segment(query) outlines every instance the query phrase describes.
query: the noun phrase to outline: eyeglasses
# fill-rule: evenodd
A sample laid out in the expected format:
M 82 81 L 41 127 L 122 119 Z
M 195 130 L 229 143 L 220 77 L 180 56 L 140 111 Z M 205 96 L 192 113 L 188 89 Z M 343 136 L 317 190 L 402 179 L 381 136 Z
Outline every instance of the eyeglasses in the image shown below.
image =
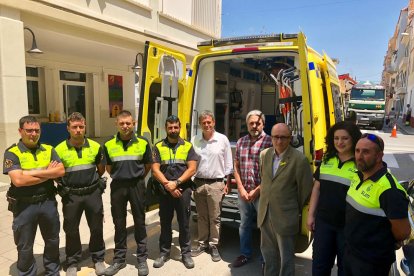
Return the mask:
M 41 133 L 40 132 L 40 129 L 22 129 L 27 133 L 25 134 L 30 134 L 34 132 L 37 134 Z
M 272 136 L 271 135 L 272 139 L 276 140 L 280 140 L 283 141 L 291 138 L 289 137 L 291 136 L 284 136 L 274 135 L 276 136 Z
M 365 133 L 360 137 L 362 138 L 366 138 L 372 142 L 378 145 L 382 152 L 384 149 L 384 143 L 382 139 L 376 135 L 374 134 L 369 133 Z

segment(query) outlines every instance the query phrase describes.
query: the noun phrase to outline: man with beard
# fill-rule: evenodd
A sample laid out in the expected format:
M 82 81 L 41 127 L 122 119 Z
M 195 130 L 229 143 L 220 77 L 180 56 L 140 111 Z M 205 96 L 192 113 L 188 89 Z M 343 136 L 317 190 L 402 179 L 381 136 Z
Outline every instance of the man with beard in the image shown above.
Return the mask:
M 59 253 L 59 235 L 60 225 L 55 196 L 56 191 L 53 179 L 63 176 L 65 172 L 64 166 L 53 147 L 39 142 L 41 131 L 40 124 L 34 116 L 24 116 L 19 121 L 19 133 L 21 138 L 18 143 L 13 145 L 7 149 L 4 154 L 3 173 L 9 175 L 11 182 L 6 196 L 9 203 L 8 209 L 13 213 L 13 222 L 12 226 L 14 238 L 18 253 L 17 260 L 18 275 L 37 275 L 37 267 L 33 252 L 34 242 L 38 226 L 44 241 L 43 263 L 46 275 L 59 275 L 60 266 Z
M 239 194 L 238 199 L 238 203 L 241 219 L 239 228 L 240 246 L 241 255 L 232 263 L 233 267 L 239 267 L 247 263 L 252 258 L 252 247 L 251 243 L 252 235 L 252 230 L 255 226 L 260 192 L 260 186 L 261 180 L 259 172 L 259 159 L 261 151 L 272 146 L 272 141 L 270 136 L 263 131 L 265 120 L 264 114 L 258 110 L 251 110 L 246 117 L 246 122 L 249 133 L 237 141 L 234 163 L 234 176 L 236 181 Z
M 198 247 L 193 250 L 191 254 L 195 257 L 209 250 L 211 254 L 212 261 L 217 262 L 221 260 L 221 257 L 218 248 L 220 236 L 221 208 L 221 203 L 224 196 L 228 191 L 230 183 L 230 179 L 233 168 L 232 155 L 230 143 L 227 137 L 219 132 L 215 131 L 215 118 L 213 112 L 205 110 L 198 117 L 202 132 L 197 135 L 192 137 L 192 141 L 195 151 L 199 158 L 197 170 L 194 181 L 196 186 L 194 193 L 194 198 L 196 205 L 198 216 L 197 224 L 198 228 Z M 223 179 L 227 178 L 227 186 Z
M 126 218 L 127 214 L 127 203 L 130 203 L 132 213 L 134 221 L 134 235 L 137 245 L 136 253 L 138 264 L 138 276 L 144 276 L 149 274 L 147 263 L 148 252 L 147 249 L 147 235 L 145 225 L 145 193 L 146 191 L 144 179 L 151 167 L 152 162 L 150 145 L 146 139 L 134 133 L 134 127 L 135 123 L 130 112 L 126 110 L 122 110 L 117 116 L 116 123 L 118 133 L 104 144 L 104 149 L 107 163 L 106 168 L 112 179 L 111 186 L 111 211 L 115 228 L 115 233 L 114 237 L 115 245 L 113 264 L 105 270 L 105 275 L 114 275 L 126 266 L 127 240 Z
M 191 244 L 189 224 L 191 211 L 190 206 L 192 187 L 190 178 L 195 172 L 197 164 L 197 157 L 191 143 L 183 140 L 179 136 L 181 128 L 179 117 L 172 115 L 166 119 L 165 126 L 167 137 L 155 145 L 153 151 L 153 159 L 152 170 L 154 178 L 162 185 L 160 195 L 160 203 L 159 210 L 161 229 L 159 241 L 160 255 L 154 262 L 153 266 L 160 269 L 170 257 L 172 237 L 172 220 L 174 216 L 174 210 L 176 211 L 179 228 L 179 241 L 181 250 L 182 260 L 186 268 L 190 269 L 194 267 L 194 263 L 191 254 Z
M 367 133 L 362 135 L 356 146 L 355 157 L 358 172 L 352 180 L 346 199 L 347 200 L 345 230 L 346 245 L 344 257 L 344 269 L 346 275 L 388 275 L 391 265 L 395 260 L 395 249 L 399 247 L 402 241 L 408 237 L 411 231 L 407 216 L 408 200 L 404 189 L 387 169 L 387 165 L 383 160 L 384 141 L 379 136 Z

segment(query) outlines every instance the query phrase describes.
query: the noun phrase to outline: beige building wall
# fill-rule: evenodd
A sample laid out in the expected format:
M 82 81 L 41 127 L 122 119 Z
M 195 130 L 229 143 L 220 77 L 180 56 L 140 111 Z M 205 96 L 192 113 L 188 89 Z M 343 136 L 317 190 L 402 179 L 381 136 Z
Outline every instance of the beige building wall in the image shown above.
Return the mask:
M 110 117 L 108 80 L 108 75 L 122 76 L 123 88 L 123 108 L 135 113 L 138 93 L 140 70 L 136 72 L 132 68 L 137 54 L 145 51 L 145 41 L 152 41 L 169 47 L 184 53 L 190 63 L 192 58 L 197 52 L 197 43 L 203 40 L 220 37 L 221 23 L 221 0 L 204 1 L 192 0 L 117 0 L 111 1 L 89 0 L 41 0 L 37 1 L 23 0 L 0 0 L 0 149 L 2 153 L 7 147 L 18 140 L 17 130 L 19 118 L 28 114 L 27 86 L 25 81 L 34 79 L 38 82 L 40 112 L 34 115 L 42 121 L 47 121 L 50 113 L 57 113 L 61 116 L 64 111 L 64 90 L 73 87 L 83 87 L 85 94 L 85 100 L 87 124 L 87 133 L 92 137 L 103 137 L 111 135 L 115 132 L 114 119 Z M 61 71 L 66 71 L 85 74 L 85 82 L 61 80 Z M 44 54 L 32 54 L 25 52 L 32 46 L 32 34 L 23 27 L 29 27 L 35 35 L 38 47 Z M 34 78 L 25 76 L 28 67 L 37 68 L 39 75 Z

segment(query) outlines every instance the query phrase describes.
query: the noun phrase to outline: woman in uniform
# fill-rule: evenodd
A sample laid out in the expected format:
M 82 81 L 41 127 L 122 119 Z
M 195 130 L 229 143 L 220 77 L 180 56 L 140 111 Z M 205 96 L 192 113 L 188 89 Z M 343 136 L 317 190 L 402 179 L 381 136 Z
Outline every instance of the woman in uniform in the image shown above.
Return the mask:
M 331 275 L 331 270 L 337 257 L 338 275 L 344 275 L 342 262 L 344 249 L 344 236 L 343 231 L 345 220 L 345 199 L 350 183 L 351 177 L 355 174 L 356 168 L 354 157 L 355 147 L 357 142 L 361 136 L 361 132 L 357 126 L 352 122 L 348 121 L 343 121 L 337 123 L 329 129 L 326 139 L 327 150 L 325 153 L 322 164 L 317 169 L 314 175 L 315 179 L 311 197 L 307 223 L 308 229 L 313 232 L 314 236 L 313 247 L 313 253 L 312 274 L 320 276 Z

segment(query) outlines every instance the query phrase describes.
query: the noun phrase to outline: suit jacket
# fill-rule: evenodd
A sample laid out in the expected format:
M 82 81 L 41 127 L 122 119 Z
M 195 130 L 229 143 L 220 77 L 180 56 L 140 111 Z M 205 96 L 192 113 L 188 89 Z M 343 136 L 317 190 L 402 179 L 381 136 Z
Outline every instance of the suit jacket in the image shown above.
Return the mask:
M 305 204 L 310 196 L 313 184 L 313 178 L 310 164 L 305 156 L 297 150 L 289 146 L 282 158 L 275 176 L 273 178 L 273 159 L 275 152 L 273 147 L 263 150 L 260 155 L 261 185 L 258 213 L 258 226 L 261 227 L 264 222 L 267 214 L 273 222 L 273 226 L 276 232 L 281 235 L 296 235 L 299 231 L 299 217 Z

